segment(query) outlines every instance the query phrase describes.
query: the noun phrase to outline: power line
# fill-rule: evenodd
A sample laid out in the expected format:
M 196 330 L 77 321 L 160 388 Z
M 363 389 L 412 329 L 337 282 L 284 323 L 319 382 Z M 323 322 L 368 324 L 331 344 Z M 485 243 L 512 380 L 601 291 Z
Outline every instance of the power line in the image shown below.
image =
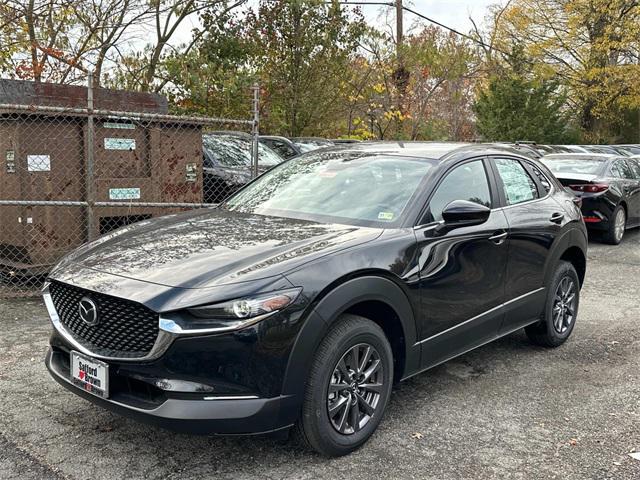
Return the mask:
M 406 6 L 402 6 L 402 9 L 409 12 L 442 28 L 478 44 L 483 47 L 495 50 L 507 56 L 511 56 L 510 54 L 494 46 L 486 44 L 486 43 L 479 39 L 470 35 L 463 33 L 436 20 L 420 13 Z M 343 5 L 364 5 L 381 6 L 396 7 L 396 2 L 381 2 L 339 1 L 337 2 L 324 2 L 328 4 L 337 3 Z

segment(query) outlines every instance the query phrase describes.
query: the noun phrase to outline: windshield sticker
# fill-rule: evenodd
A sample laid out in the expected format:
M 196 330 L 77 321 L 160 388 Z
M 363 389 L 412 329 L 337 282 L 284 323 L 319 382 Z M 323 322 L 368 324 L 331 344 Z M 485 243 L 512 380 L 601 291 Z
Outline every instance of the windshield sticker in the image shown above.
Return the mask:
M 336 176 L 338 172 L 337 171 L 325 170 L 320 170 L 317 174 L 321 177 L 328 178 L 332 178 Z
M 379 220 L 391 221 L 394 217 L 394 213 L 390 212 L 379 212 L 378 217 Z

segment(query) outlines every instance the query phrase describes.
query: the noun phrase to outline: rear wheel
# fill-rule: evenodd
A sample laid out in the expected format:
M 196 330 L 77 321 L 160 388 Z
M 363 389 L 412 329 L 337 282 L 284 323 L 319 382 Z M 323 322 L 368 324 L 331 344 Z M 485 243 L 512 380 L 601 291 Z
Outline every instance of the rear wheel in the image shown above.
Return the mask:
M 543 318 L 537 323 L 526 327 L 525 330 L 530 340 L 539 345 L 547 347 L 558 347 L 566 341 L 574 328 L 579 306 L 580 285 L 577 273 L 572 264 L 564 261 L 560 261 L 554 275 L 548 293 Z
M 391 347 L 382 329 L 372 321 L 355 315 L 343 315 L 327 334 L 317 350 L 307 383 L 301 416 L 296 427 L 297 437 L 303 444 L 327 456 L 340 456 L 350 453 L 366 442 L 374 432 L 381 420 L 390 395 L 393 377 L 393 361 Z
M 604 238 L 605 242 L 614 245 L 618 245 L 623 238 L 626 227 L 626 212 L 623 206 L 618 205 L 614 211 L 609 222 L 609 229 L 605 233 Z

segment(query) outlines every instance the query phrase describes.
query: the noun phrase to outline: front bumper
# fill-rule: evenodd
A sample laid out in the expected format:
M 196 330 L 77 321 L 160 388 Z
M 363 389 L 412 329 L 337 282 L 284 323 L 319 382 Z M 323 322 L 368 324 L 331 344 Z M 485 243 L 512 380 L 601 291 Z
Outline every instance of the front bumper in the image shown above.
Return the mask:
M 186 334 L 169 329 L 162 323 L 166 316 L 158 315 L 160 333 L 151 354 L 137 358 L 104 355 L 85 347 L 82 341 L 69 333 L 59 317 L 51 297 L 45 289 L 44 297 L 53 325 L 46 365 L 54 379 L 71 391 L 98 405 L 129 417 L 178 431 L 197 433 L 232 434 L 258 434 L 286 428 L 295 422 L 299 413 L 301 400 L 299 395 L 288 396 L 283 393 L 283 385 L 292 348 L 303 322 L 304 300 L 282 311 L 276 312 L 236 330 L 213 333 L 190 331 Z M 70 380 L 70 351 L 76 351 L 109 364 L 109 399 L 99 398 L 75 386 Z
M 110 399 L 104 399 L 86 392 L 72 383 L 68 366 L 68 355 L 64 350 L 49 348 L 45 360 L 46 366 L 53 378 L 65 388 L 99 406 L 135 420 L 180 432 L 206 434 L 256 434 L 267 433 L 290 427 L 291 423 L 281 422 L 282 412 L 294 408 L 292 397 L 280 396 L 272 398 L 260 398 L 250 395 L 227 395 L 193 398 L 172 398 L 150 388 L 142 395 L 143 388 L 128 381 L 128 388 L 116 390 Z

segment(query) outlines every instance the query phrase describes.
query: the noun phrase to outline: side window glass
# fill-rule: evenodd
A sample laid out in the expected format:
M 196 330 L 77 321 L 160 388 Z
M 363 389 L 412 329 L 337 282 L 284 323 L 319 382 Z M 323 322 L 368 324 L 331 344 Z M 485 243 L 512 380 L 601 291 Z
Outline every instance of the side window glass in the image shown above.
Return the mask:
M 508 205 L 513 205 L 538 198 L 538 194 L 536 184 L 519 161 L 514 159 L 507 159 L 497 158 L 495 161 L 503 186 L 506 200 Z
M 640 180 L 640 160 L 636 159 L 628 159 L 627 161 L 634 173 L 635 179 Z
M 611 173 L 611 176 L 615 178 L 625 178 L 625 174 L 621 161 L 615 161 L 612 165 L 610 169 Z
M 529 165 L 534 173 L 538 179 L 540 184 L 542 187 L 544 191 L 544 195 L 546 196 L 549 192 L 551 189 L 551 184 L 549 180 L 542 172 L 538 167 L 532 164 L 529 164 Z
M 465 200 L 491 207 L 491 196 L 488 181 L 482 160 L 475 160 L 456 167 L 450 172 L 446 176 L 437 188 L 429 203 L 429 209 L 427 221 L 438 221 L 442 220 L 442 212 L 447 205 L 455 200 Z
M 623 164 L 623 169 L 625 176 L 625 178 L 630 179 L 635 179 L 636 177 L 635 173 L 632 166 L 632 162 L 629 160 L 624 159 L 626 160 L 620 162 L 624 163 Z

